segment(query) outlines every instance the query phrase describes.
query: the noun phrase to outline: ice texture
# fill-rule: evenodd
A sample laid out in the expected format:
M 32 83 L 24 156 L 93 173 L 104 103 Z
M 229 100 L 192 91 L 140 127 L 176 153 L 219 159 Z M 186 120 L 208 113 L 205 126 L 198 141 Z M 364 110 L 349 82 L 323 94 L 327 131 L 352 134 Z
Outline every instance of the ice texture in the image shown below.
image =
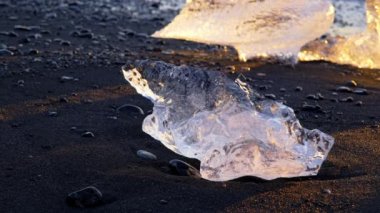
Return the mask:
M 296 61 L 298 53 L 303 45 L 319 37 L 328 31 L 334 20 L 334 8 L 329 0 L 189 0 L 184 7 L 171 23 L 161 30 L 154 33 L 154 37 L 183 39 L 205 43 L 227 45 L 232 46 L 237 49 L 240 59 L 244 61 L 256 57 L 274 57 L 279 59 Z
M 263 98 L 240 78 L 233 81 L 221 72 L 207 70 L 195 67 L 173 65 L 162 62 L 154 62 L 145 60 L 126 65 L 122 68 L 125 79 L 135 88 L 138 93 L 149 99 L 154 103 L 153 111 L 143 122 L 143 131 L 160 141 L 169 149 L 183 156 L 201 160 L 200 171 L 202 178 L 214 181 L 225 181 L 244 176 L 254 176 L 269 180 L 281 177 L 291 177 L 316 175 L 334 143 L 334 138 L 318 130 L 309 130 L 302 127 L 296 117 L 293 110 L 281 103 Z
M 366 11 L 367 27 L 365 31 L 349 36 L 337 36 L 329 35 L 323 38 L 310 43 L 304 47 L 298 58 L 304 61 L 321 60 L 325 60 L 341 64 L 347 64 L 363 68 L 367 68 L 380 69 L 380 0 L 366 0 Z

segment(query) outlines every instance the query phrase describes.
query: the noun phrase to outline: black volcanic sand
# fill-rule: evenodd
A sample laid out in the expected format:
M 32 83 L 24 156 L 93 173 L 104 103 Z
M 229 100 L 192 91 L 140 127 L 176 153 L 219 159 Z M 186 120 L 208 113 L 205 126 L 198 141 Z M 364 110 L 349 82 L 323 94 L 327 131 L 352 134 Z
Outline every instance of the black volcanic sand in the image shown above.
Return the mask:
M 224 51 L 222 47 L 179 41 L 154 39 L 147 36 L 169 22 L 175 11 L 157 12 L 161 4 L 146 4 L 141 1 L 113 1 L 109 3 L 70 1 L 33 1 L 20 0 L 16 1 L 0 1 L 0 128 L 0 212 L 76 212 L 81 210 L 67 205 L 65 199 L 68 193 L 92 185 L 100 189 L 104 194 L 106 201 L 103 205 L 85 210 L 97 212 L 223 212 L 290 211 L 313 212 L 348 211 L 380 212 L 379 178 L 380 164 L 380 70 L 364 70 L 322 62 L 301 63 L 294 67 L 275 64 L 245 63 L 238 62 L 236 55 L 231 49 Z M 303 126 L 311 129 L 316 128 L 331 134 L 336 138 L 336 143 L 318 176 L 267 181 L 251 177 L 225 182 L 212 182 L 174 174 L 169 171 L 168 160 L 178 158 L 198 167 L 199 162 L 176 155 L 140 130 L 144 116 L 128 109 L 118 113 L 115 109 L 124 104 L 133 104 L 139 106 L 148 114 L 153 105 L 134 91 L 121 76 L 120 67 L 127 60 L 148 59 L 198 66 L 224 71 L 232 78 L 242 72 L 260 93 L 281 100 L 294 109 Z M 358 83 L 358 88 L 367 88 L 368 94 L 364 95 L 334 91 L 337 87 L 346 85 L 351 79 Z M 157 154 L 158 161 L 141 160 L 135 153 L 139 148 Z M 91 131 L 95 137 L 89 138 L 80 136 L 87 131 Z M 142 13 L 136 15 L 134 10 L 126 7 L 128 2 Z M 303 91 L 295 91 L 296 87 L 302 87 Z

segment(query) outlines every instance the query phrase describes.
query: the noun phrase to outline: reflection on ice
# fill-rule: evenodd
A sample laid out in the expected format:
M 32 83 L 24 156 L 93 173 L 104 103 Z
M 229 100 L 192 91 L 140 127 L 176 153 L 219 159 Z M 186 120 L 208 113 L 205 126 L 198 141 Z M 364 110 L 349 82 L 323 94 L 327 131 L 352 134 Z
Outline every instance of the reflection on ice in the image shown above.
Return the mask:
M 222 181 L 229 180 L 244 176 L 254 176 L 269 180 L 281 177 L 290 177 L 316 175 L 334 143 L 334 138 L 317 130 L 310 130 L 302 128 L 292 109 L 280 103 L 270 100 L 265 100 L 248 85 L 240 79 L 233 81 L 220 72 L 208 71 L 193 67 L 172 65 L 161 62 L 140 61 L 123 67 L 123 72 L 126 79 L 140 94 L 150 99 L 154 104 L 153 113 L 145 118 L 143 125 L 143 131 L 160 141 L 168 148 L 179 154 L 200 160 L 201 164 L 200 172 L 203 178 L 215 181 Z

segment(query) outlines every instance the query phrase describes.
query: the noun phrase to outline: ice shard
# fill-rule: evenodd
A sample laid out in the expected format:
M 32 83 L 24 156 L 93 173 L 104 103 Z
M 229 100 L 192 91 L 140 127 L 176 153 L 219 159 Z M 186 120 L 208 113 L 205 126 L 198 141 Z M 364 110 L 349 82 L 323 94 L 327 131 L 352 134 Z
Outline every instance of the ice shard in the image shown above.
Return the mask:
M 380 69 L 380 0 L 366 0 L 366 11 L 367 27 L 365 31 L 351 36 L 337 36 L 330 35 L 310 43 L 304 47 L 298 58 L 304 61 L 321 60 L 325 60 L 341 64 L 347 64 L 363 68 L 373 68 Z
M 319 37 L 328 31 L 334 20 L 334 9 L 329 0 L 188 0 L 186 5 L 170 24 L 161 30 L 154 33 L 154 37 L 183 39 L 188 40 L 211 44 L 219 44 L 232 46 L 237 49 L 240 59 L 245 60 L 257 57 L 274 57 L 280 59 L 296 61 L 298 53 L 303 45 Z
M 189 66 L 177 66 L 161 62 L 154 62 L 145 60 L 126 65 L 122 69 L 125 78 L 136 90 L 140 94 L 151 100 L 154 104 L 153 111 L 143 122 L 143 131 L 160 141 L 168 148 L 181 155 L 191 158 L 195 158 L 201 161 L 200 171 L 202 178 L 214 181 L 225 181 L 244 176 L 254 176 L 269 180 L 281 177 L 291 177 L 316 175 L 334 143 L 334 138 L 318 130 L 309 130 L 302 127 L 296 117 L 292 109 L 278 102 L 264 99 L 240 78 L 232 80 L 222 73 Z

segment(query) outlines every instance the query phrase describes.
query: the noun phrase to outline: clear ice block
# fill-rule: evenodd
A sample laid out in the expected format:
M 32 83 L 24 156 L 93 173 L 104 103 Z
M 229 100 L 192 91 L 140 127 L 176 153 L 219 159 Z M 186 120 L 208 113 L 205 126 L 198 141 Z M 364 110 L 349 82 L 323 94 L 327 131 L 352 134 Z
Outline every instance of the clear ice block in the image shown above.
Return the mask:
M 334 138 L 318 130 L 310 130 L 302 128 L 292 109 L 278 102 L 264 99 L 247 84 L 239 78 L 234 81 L 230 79 L 221 72 L 209 71 L 200 68 L 185 66 L 176 66 L 162 62 L 138 61 L 122 68 L 125 79 L 135 88 L 138 93 L 154 102 L 153 113 L 146 117 L 143 123 L 143 131 L 160 141 L 168 148 L 181 155 L 191 158 L 195 158 L 201 161 L 200 171 L 202 178 L 214 181 L 225 181 L 244 176 L 254 176 L 269 180 L 281 177 L 291 177 L 316 175 L 334 143 Z

